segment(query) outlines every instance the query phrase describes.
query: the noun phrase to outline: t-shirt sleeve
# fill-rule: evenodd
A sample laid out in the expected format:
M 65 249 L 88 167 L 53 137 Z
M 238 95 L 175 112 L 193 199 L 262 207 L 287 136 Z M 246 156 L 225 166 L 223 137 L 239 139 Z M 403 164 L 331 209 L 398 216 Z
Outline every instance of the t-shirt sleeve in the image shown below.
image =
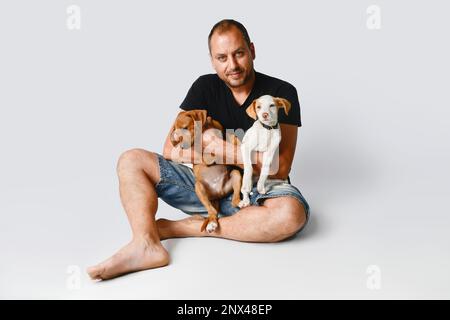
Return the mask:
M 284 111 L 284 109 L 280 109 L 279 114 L 279 121 L 280 123 L 296 125 L 300 128 L 302 124 L 301 121 L 300 106 L 297 91 L 295 87 L 290 84 L 283 84 L 278 91 L 278 97 L 287 99 L 291 104 L 291 108 L 287 116 Z
M 206 88 L 203 80 L 200 76 L 192 85 L 189 90 L 186 96 L 180 106 L 181 109 L 187 111 L 197 109 L 207 110 L 207 102 L 205 98 L 205 90 Z

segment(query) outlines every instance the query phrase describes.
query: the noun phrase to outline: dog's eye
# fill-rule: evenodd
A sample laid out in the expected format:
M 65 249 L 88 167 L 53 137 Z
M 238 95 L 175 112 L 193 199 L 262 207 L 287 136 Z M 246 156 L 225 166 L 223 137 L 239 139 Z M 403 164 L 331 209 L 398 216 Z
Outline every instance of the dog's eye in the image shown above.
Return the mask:
M 259 106 L 256 107 L 258 110 L 261 109 L 261 106 L 257 105 Z
M 270 108 L 275 107 L 277 106 L 273 104 L 272 105 L 271 103 Z

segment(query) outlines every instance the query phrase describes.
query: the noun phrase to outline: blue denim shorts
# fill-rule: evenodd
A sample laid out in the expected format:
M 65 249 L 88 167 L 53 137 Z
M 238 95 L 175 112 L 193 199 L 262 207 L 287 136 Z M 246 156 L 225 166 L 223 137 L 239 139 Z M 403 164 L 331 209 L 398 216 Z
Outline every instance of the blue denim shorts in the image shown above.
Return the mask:
M 156 185 L 156 191 L 159 197 L 169 205 L 182 211 L 188 214 L 207 214 L 207 211 L 198 198 L 195 192 L 195 178 L 192 169 L 185 165 L 168 160 L 158 155 L 160 175 L 160 180 Z M 300 191 L 286 180 L 272 179 L 266 180 L 267 194 L 259 194 L 255 185 L 250 194 L 250 205 L 261 205 L 265 199 L 287 196 L 295 198 L 303 204 L 307 217 L 307 222 L 309 219 L 309 205 L 302 195 Z M 240 209 L 231 206 L 232 193 L 220 201 L 220 210 L 219 217 L 234 215 Z

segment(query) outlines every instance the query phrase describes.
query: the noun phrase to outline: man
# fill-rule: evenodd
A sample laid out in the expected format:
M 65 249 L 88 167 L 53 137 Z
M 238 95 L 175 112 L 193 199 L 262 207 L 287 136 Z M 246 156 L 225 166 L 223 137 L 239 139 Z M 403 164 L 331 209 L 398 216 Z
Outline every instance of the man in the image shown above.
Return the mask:
M 194 153 L 191 149 L 174 151 L 168 135 L 165 142 L 163 156 L 140 149 L 134 149 L 124 152 L 119 158 L 117 169 L 119 179 L 121 200 L 131 226 L 133 235 L 132 241 L 109 259 L 95 266 L 88 268 L 89 275 L 94 279 L 109 279 L 129 272 L 165 266 L 169 263 L 169 255 L 160 240 L 177 237 L 193 237 L 210 236 L 252 242 L 276 242 L 291 237 L 303 228 L 309 218 L 309 206 L 299 191 L 287 181 L 294 155 L 300 118 L 300 109 L 296 89 L 287 82 L 256 72 L 253 67 L 255 56 L 255 48 L 244 26 L 235 20 L 222 20 L 213 27 L 208 38 L 211 61 L 216 74 L 202 76 L 195 81 L 180 107 L 184 110 L 199 109 L 206 109 L 211 117 L 217 120 L 227 129 L 248 129 L 254 122 L 245 112 L 248 105 L 261 95 L 268 94 L 290 100 L 292 107 L 289 116 L 279 112 L 279 119 L 282 137 L 279 150 L 278 172 L 269 177 L 278 183 L 264 195 L 258 193 L 254 187 L 250 206 L 239 210 L 230 206 L 231 196 L 221 200 L 220 209 L 220 228 L 210 234 L 200 231 L 203 220 L 198 214 L 206 211 L 195 194 L 192 170 L 178 162 L 191 162 Z M 163 219 L 155 220 L 159 196 L 167 203 L 193 216 L 177 221 Z M 239 163 L 241 158 L 240 151 L 230 143 L 214 136 L 204 137 L 208 142 L 221 144 L 227 153 L 235 152 Z M 261 162 L 254 164 L 254 173 L 259 173 Z

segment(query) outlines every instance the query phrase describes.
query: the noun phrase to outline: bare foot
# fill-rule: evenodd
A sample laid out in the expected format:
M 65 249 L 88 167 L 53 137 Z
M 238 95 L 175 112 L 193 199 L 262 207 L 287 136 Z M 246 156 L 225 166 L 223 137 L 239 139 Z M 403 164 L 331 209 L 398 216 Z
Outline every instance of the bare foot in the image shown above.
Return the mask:
M 165 248 L 161 244 L 157 245 L 150 245 L 149 242 L 143 239 L 136 239 L 121 249 L 113 256 L 100 264 L 88 268 L 87 272 L 93 280 L 104 280 L 113 278 L 127 273 L 165 266 L 169 263 L 169 255 Z

